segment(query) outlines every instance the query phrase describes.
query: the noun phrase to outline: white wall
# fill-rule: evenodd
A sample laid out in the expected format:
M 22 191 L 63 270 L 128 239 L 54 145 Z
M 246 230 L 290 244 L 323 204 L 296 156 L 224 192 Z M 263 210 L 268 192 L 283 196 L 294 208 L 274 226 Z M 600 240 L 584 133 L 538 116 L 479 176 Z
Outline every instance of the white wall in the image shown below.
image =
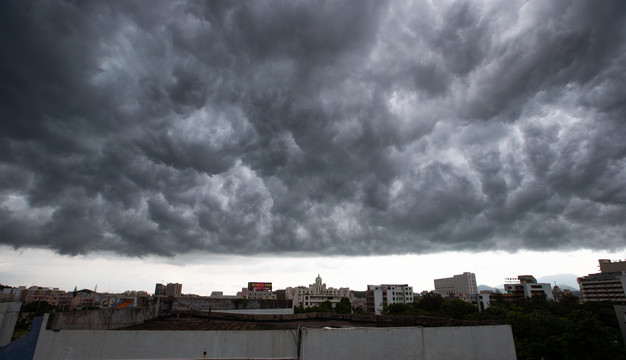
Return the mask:
M 345 359 L 425 359 L 424 355 L 426 351 L 421 337 L 423 329 L 418 327 L 399 328 L 365 328 L 343 329 L 304 329 L 302 336 L 302 359 L 311 359 L 340 360 Z
M 515 351 L 511 328 L 507 324 L 498 326 L 421 328 L 417 327 L 395 328 L 318 329 L 304 329 L 302 337 L 302 359 L 325 359 L 329 360 L 338 359 L 403 359 L 440 360 L 463 359 L 499 360 L 516 359 Z
M 493 326 L 465 327 L 441 327 L 425 328 L 423 342 L 428 351 L 424 360 L 473 359 L 516 359 L 514 344 L 511 327 L 507 325 L 497 325 Z
M 204 358 L 294 358 L 298 356 L 298 330 L 249 331 L 136 331 L 114 330 L 63 330 L 54 332 L 42 329 L 33 359 L 123 359 Z M 507 324 L 496 326 L 423 328 L 419 327 L 323 329 L 302 329 L 301 344 L 301 359 L 409 359 L 432 360 L 457 359 L 503 360 L 516 358 L 511 328 Z
M 15 326 L 21 307 L 21 302 L 7 302 L 3 303 L 0 303 L 0 346 L 4 346 L 8 344 L 11 340 L 14 330 Z
M 137 331 L 111 330 L 64 330 L 56 332 L 42 330 L 33 359 L 159 359 L 212 358 L 258 358 L 293 357 L 297 352 L 297 331 L 284 330 L 276 331 Z

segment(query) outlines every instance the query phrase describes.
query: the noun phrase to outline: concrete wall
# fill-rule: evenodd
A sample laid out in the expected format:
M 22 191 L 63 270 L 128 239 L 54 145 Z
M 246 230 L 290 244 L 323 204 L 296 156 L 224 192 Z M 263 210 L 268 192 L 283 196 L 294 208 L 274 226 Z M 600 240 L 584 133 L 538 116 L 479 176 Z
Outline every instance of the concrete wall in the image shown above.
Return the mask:
M 173 300 L 172 311 L 182 311 L 193 310 L 197 311 L 220 310 L 249 309 L 268 309 L 289 308 L 293 308 L 293 304 L 292 300 L 264 299 L 240 299 L 218 298 L 208 298 L 204 297 L 198 298 L 192 298 L 178 297 Z
M 21 307 L 21 302 L 6 302 L 4 303 L 0 303 L 0 347 L 8 344 L 11 340 L 14 330 L 15 326 Z
M 302 359 L 308 359 L 402 359 L 442 360 L 447 359 L 516 359 L 515 351 L 511 328 L 507 325 L 497 325 L 495 326 L 422 328 L 418 327 L 398 328 L 365 328 L 343 329 L 304 329 L 302 336 Z
M 423 336 L 424 346 L 427 350 L 425 360 L 464 359 L 516 359 L 515 349 L 512 331 L 510 325 L 496 325 L 494 326 L 466 327 L 447 327 L 425 328 Z
M 92 331 L 67 330 L 58 332 L 42 331 L 33 359 L 159 359 L 244 358 L 291 358 L 297 354 L 297 331 L 284 330 L 276 331 L 115 331 L 98 330 Z
M 467 327 L 428 328 L 415 327 L 393 328 L 302 329 L 301 335 L 297 330 L 248 331 L 197 331 L 63 330 L 59 331 L 41 330 L 33 359 L 119 359 L 208 358 L 297 358 L 299 340 L 301 359 L 409 359 L 432 360 L 455 359 L 516 359 L 511 327 L 505 324 L 493 326 Z
M 218 313 L 237 314 L 241 314 L 264 315 L 289 315 L 294 314 L 294 308 L 279 308 L 277 309 L 248 309 L 226 310 L 212 310 L 212 314 Z
M 140 324 L 147 320 L 152 319 L 157 317 L 158 311 L 156 307 L 147 307 L 145 308 L 137 308 L 113 309 L 83 311 L 65 312 L 59 312 L 51 314 L 47 325 L 48 329 L 57 330 L 99 330 L 114 329 L 132 325 Z
M 302 335 L 302 359 L 323 359 L 327 360 L 340 359 L 425 359 L 426 350 L 422 338 L 423 328 L 414 327 L 410 328 L 364 328 L 342 329 L 304 329 Z

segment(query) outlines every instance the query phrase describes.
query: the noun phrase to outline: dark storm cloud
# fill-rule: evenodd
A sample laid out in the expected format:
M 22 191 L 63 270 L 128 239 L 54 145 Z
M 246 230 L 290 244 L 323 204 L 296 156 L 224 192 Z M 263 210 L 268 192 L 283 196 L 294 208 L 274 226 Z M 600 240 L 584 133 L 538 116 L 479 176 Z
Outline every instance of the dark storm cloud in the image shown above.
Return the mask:
M 371 254 L 421 253 L 451 250 L 622 248 L 626 238 L 626 97 L 626 6 L 619 1 L 488 2 L 454 2 L 446 4 L 332 1 L 316 2 L 124 2 L 117 3 L 48 1 L 42 2 L 4 1 L 0 7 L 0 243 L 18 247 L 46 247 L 68 255 L 105 250 L 133 256 L 148 254 L 170 255 L 198 251 L 247 254 L 260 253 Z

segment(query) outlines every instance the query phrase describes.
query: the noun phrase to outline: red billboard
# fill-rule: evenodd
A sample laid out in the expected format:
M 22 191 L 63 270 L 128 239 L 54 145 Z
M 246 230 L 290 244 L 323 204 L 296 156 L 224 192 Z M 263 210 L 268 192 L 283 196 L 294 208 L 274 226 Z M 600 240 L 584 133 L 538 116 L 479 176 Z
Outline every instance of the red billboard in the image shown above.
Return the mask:
M 272 291 L 272 283 L 270 282 L 248 282 L 248 290 L 251 291 Z

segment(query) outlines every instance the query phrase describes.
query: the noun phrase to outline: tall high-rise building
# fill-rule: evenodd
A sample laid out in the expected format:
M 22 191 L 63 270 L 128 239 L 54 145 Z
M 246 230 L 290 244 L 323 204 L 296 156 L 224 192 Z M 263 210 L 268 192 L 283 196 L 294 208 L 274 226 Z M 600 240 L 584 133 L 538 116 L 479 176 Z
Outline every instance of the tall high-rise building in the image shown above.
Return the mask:
M 182 284 L 174 283 L 169 283 L 166 285 L 162 285 L 164 284 L 157 283 L 155 287 L 155 291 L 154 295 L 157 296 L 169 296 L 176 297 L 181 295 L 182 289 Z
M 182 289 L 182 284 L 176 283 L 168 283 L 165 288 L 165 295 L 168 296 L 176 297 L 181 295 Z
M 155 286 L 155 290 L 154 295 L 157 296 L 164 296 L 165 294 L 165 285 L 158 283 Z

